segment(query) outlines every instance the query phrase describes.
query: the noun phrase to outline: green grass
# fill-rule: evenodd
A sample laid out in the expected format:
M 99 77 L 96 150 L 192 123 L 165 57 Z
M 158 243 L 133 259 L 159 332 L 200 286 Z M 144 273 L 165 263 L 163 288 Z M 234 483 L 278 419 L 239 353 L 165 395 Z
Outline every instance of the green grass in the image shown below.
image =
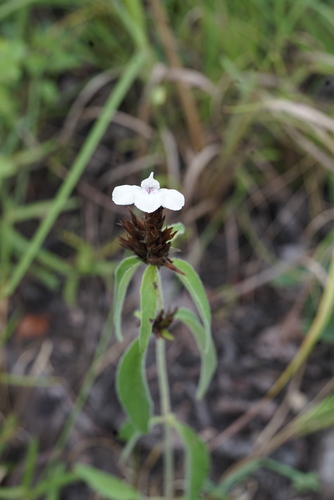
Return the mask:
M 278 288 L 292 282 L 310 283 L 310 298 L 315 293 L 317 298 L 307 310 L 307 321 L 318 317 L 321 292 L 311 280 L 313 271 L 308 261 L 297 262 L 289 269 L 281 268 L 273 243 L 280 226 L 275 221 L 261 232 L 250 215 L 257 210 L 266 210 L 275 198 L 276 186 L 286 190 L 288 199 L 301 192 L 305 199 L 307 226 L 303 228 L 305 248 L 330 281 L 328 270 L 333 248 L 333 234 L 322 234 L 323 216 L 330 225 L 334 217 L 330 210 L 334 203 L 334 118 L 333 99 L 320 99 L 328 78 L 334 74 L 334 5 L 318 0 L 210 0 L 186 1 L 168 0 L 164 3 L 181 64 L 194 72 L 173 74 L 167 71 L 163 79 L 157 77 L 157 64 L 169 65 L 161 26 L 148 2 L 112 0 L 7 0 L 0 4 L 0 200 L 0 300 L 4 310 L 26 276 L 42 282 L 48 288 L 59 291 L 70 306 L 74 305 L 83 279 L 96 277 L 112 290 L 112 275 L 116 266 L 117 232 L 101 245 L 87 240 L 78 222 L 82 208 L 82 197 L 76 189 L 81 178 L 87 177 L 102 148 L 126 161 L 154 153 L 166 160 L 158 173 L 169 179 L 180 176 L 174 187 L 182 189 L 182 181 L 198 174 L 183 219 L 187 226 L 190 262 L 198 265 L 219 231 L 235 230 L 240 268 L 251 258 L 260 266 L 272 267 L 278 272 L 267 281 Z M 69 420 L 44 475 L 52 474 L 60 486 L 73 479 L 60 470 L 57 460 L 96 376 L 98 363 L 108 343 L 110 328 L 108 323 Z M 152 141 L 129 135 L 120 137 L 109 146 L 110 121 L 118 110 L 140 119 L 153 129 Z M 218 153 L 212 157 L 205 149 L 197 158 L 193 141 L 195 125 L 187 120 L 192 104 L 181 100 L 177 81 L 191 77 L 196 116 L 207 147 L 214 144 Z M 84 98 L 93 84 L 98 86 L 84 102 L 84 108 L 98 106 L 102 109 L 96 121 L 79 122 L 65 142 L 61 140 L 62 126 L 70 114 L 74 100 Z M 29 450 L 21 485 L 11 491 L 0 488 L 0 498 L 25 498 L 34 473 L 37 445 L 34 441 Z M 56 382 L 50 377 L 35 383 L 34 377 L 19 378 L 3 371 L 0 384 L 31 386 Z M 231 308 L 243 292 L 232 281 L 220 286 L 215 293 L 228 300 Z M 35 198 L 31 190 L 38 174 L 44 175 L 48 186 L 47 197 Z M 9 414 L 6 418 L 0 443 L 3 447 L 16 431 L 15 417 Z M 69 249 L 69 257 L 64 257 L 44 246 L 49 234 Z M 0 336 L 3 342 L 13 334 L 17 318 L 14 311 Z M 179 155 L 176 159 L 171 146 L 166 140 L 166 131 L 171 133 Z M 107 70 L 114 75 L 108 84 L 97 85 Z M 205 229 L 197 235 L 196 222 L 205 220 Z M 333 296 L 325 295 L 327 308 L 334 304 Z M 64 215 L 69 222 L 64 233 L 61 221 Z M 323 418 L 323 427 L 333 424 L 331 419 Z M 44 482 L 43 492 L 54 498 Z M 22 228 L 29 223 L 29 238 Z M 59 176 L 55 175 L 55 164 L 61 167 Z M 137 179 L 151 170 L 143 168 Z M 110 196 L 108 185 L 102 194 Z M 292 438 L 299 430 L 292 426 Z

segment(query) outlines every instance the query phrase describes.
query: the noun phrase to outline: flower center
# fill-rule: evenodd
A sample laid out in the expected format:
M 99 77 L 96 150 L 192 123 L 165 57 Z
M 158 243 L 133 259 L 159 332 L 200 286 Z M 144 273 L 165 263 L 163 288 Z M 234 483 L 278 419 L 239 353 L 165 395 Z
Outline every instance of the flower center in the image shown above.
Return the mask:
M 146 194 L 150 194 L 153 193 L 157 191 L 158 190 L 153 187 L 148 187 L 144 190 L 148 193 Z

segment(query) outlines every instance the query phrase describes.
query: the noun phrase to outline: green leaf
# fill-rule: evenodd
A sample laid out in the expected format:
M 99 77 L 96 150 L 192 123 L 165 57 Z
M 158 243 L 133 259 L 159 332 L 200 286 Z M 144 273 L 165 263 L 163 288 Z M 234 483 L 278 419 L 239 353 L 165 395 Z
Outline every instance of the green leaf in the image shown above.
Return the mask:
M 217 485 L 210 485 L 208 492 L 210 494 L 214 497 L 219 497 L 227 495 L 230 489 L 261 468 L 266 468 L 284 476 L 291 480 L 293 487 L 299 491 L 310 491 L 308 490 L 319 491 L 321 490 L 319 479 L 317 474 L 313 472 L 305 473 L 299 471 L 291 467 L 269 458 L 257 458 L 245 464 L 230 474 L 222 481 Z
M 262 466 L 286 477 L 291 480 L 293 486 L 297 491 L 302 492 L 312 490 L 316 492 L 321 492 L 321 485 L 319 476 L 317 472 L 313 471 L 306 473 L 300 471 L 292 467 L 282 463 L 270 458 L 262 458 Z
M 146 350 L 150 336 L 152 332 L 152 323 L 155 317 L 157 305 L 157 267 L 152 265 L 148 265 L 143 275 L 140 293 L 141 315 L 140 338 L 140 349 L 142 353 Z
M 180 422 L 175 421 L 173 425 L 179 434 L 185 447 L 186 453 L 186 479 L 187 483 L 186 492 L 186 498 L 190 500 L 197 500 L 198 496 L 208 472 L 209 466 L 209 455 L 205 445 L 198 437 L 196 433 L 188 426 Z
M 309 272 L 304 266 L 296 266 L 295 268 L 288 270 L 277 276 L 272 279 L 271 282 L 274 286 L 281 287 L 281 288 L 295 286 L 304 281 Z
M 185 233 L 185 227 L 183 223 L 180 222 L 167 226 L 169 228 L 173 228 L 174 231 L 176 231 L 176 233 L 173 237 L 171 241 L 173 242 L 174 240 Z
M 120 362 L 118 369 L 116 382 L 119 399 L 130 419 L 141 433 L 147 433 L 149 428 L 149 420 L 151 416 L 152 408 L 152 401 L 149 392 L 146 378 L 145 367 L 145 354 L 139 349 L 139 339 L 135 339 L 125 352 Z
M 131 257 L 125 258 L 118 266 L 115 271 L 114 305 L 114 324 L 116 336 L 120 342 L 123 338 L 121 328 L 121 317 L 123 305 L 127 289 L 130 281 L 135 271 L 141 263 L 136 257 L 132 256 Z
M 119 430 L 117 435 L 118 439 L 122 440 L 123 441 L 130 441 L 137 433 L 138 435 L 138 430 L 137 428 L 133 422 L 129 420 L 128 420 L 124 422 Z
M 290 423 L 289 428 L 293 429 L 296 435 L 302 435 L 315 432 L 324 429 L 333 425 L 334 423 L 334 395 L 331 395 L 316 404 L 307 411 L 295 419 Z
M 228 491 L 235 485 L 239 483 L 262 467 L 262 458 L 257 458 L 241 466 L 235 471 L 229 473 L 227 477 L 221 481 L 218 485 L 209 485 L 208 493 L 214 497 L 223 498 L 227 495 Z
M 100 494 L 106 499 L 117 500 L 139 500 L 141 497 L 140 493 L 133 488 L 129 486 L 120 479 L 112 475 L 87 465 L 81 464 L 75 464 L 74 471 L 78 477 L 89 485 L 91 489 Z
M 197 308 L 202 321 L 203 322 L 206 336 L 205 348 L 206 352 L 209 348 L 211 337 L 211 314 L 210 307 L 203 284 L 199 276 L 190 264 L 183 260 L 179 259 L 174 259 L 173 264 L 185 274 L 183 275 L 177 273 L 177 275 L 187 289 L 193 300 Z
M 53 465 L 42 480 L 38 482 L 35 488 L 26 488 L 29 493 L 26 497 L 32 499 L 42 498 L 46 500 L 59 500 L 61 496 L 61 490 L 66 486 L 78 482 L 78 477 L 72 472 L 66 472 L 66 464 L 62 462 Z
M 201 366 L 201 371 L 199 383 L 196 396 L 199 399 L 203 397 L 210 383 L 216 368 L 217 362 L 216 352 L 214 344 L 211 337 L 208 348 L 206 348 L 206 344 L 207 340 L 205 330 L 193 312 L 186 308 L 179 308 L 175 314 L 174 318 L 181 321 L 191 330 L 195 337 L 200 353 L 202 361 Z

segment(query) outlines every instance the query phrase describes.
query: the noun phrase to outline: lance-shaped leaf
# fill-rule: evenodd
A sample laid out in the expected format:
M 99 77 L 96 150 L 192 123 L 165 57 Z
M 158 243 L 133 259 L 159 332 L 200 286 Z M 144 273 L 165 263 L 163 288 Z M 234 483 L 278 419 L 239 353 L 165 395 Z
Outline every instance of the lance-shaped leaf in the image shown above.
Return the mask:
M 152 332 L 152 324 L 156 314 L 157 302 L 157 291 L 158 287 L 157 280 L 157 267 L 152 265 L 148 265 L 143 275 L 140 293 L 141 316 L 140 337 L 140 348 L 143 353 L 146 350 L 149 339 Z
M 119 399 L 124 409 L 131 420 L 141 433 L 147 433 L 149 428 L 149 422 L 152 410 L 152 402 L 147 383 L 145 368 L 145 354 L 139 349 L 139 339 L 135 339 L 125 352 L 120 362 L 118 369 L 116 382 Z
M 177 421 L 174 421 L 173 425 L 179 434 L 185 447 L 186 453 L 186 496 L 187 500 L 197 500 L 199 494 L 209 470 L 209 455 L 205 445 L 199 438 L 195 432 L 187 425 Z
M 211 314 L 210 307 L 202 281 L 192 266 L 186 261 L 179 259 L 173 259 L 173 264 L 185 274 L 183 275 L 177 273 L 177 277 L 181 280 L 191 296 L 196 306 L 204 326 L 206 336 L 205 349 L 206 351 L 209 347 L 211 338 Z
M 114 500 L 140 500 L 141 496 L 140 493 L 117 477 L 87 465 L 78 463 L 74 467 L 74 472 L 78 478 L 82 480 L 89 485 L 92 490 L 107 499 Z
M 215 371 L 217 363 L 216 350 L 211 337 L 208 348 L 206 348 L 207 337 L 205 330 L 193 312 L 186 308 L 179 308 L 175 314 L 174 318 L 181 321 L 191 330 L 195 337 L 200 353 L 202 362 L 201 363 L 201 370 L 199 383 L 196 396 L 198 399 L 202 398 L 205 393 Z
M 136 269 L 140 266 L 141 262 L 137 257 L 131 256 L 132 257 L 125 258 L 118 266 L 115 271 L 114 305 L 114 322 L 116 337 L 120 342 L 123 338 L 121 328 L 121 322 L 122 310 L 125 297 L 128 286 L 131 279 Z

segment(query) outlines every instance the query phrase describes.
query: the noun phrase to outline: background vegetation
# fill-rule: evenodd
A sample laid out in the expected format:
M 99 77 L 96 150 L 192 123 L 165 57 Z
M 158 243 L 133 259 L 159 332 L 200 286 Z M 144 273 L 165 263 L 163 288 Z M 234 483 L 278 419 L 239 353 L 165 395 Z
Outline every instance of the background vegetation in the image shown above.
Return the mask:
M 239 400 L 236 412 L 222 403 L 204 433 L 199 421 L 195 424 L 213 453 L 212 476 L 204 494 L 209 498 L 260 498 L 294 498 L 291 486 L 309 488 L 306 498 L 332 498 L 334 485 L 327 482 L 324 463 L 329 461 L 324 448 L 318 448 L 323 431 L 333 424 L 333 365 L 332 361 L 334 278 L 333 254 L 334 150 L 334 6 L 331 0 L 203 0 L 194 1 L 154 0 L 3 0 L 0 5 L 0 197 L 1 201 L 0 248 L 1 435 L 0 498 L 97 498 L 96 485 L 76 463 L 81 461 L 80 440 L 89 438 L 112 451 L 111 457 L 84 455 L 84 461 L 124 478 L 145 494 L 160 495 L 158 458 L 154 461 L 154 445 L 143 443 L 144 468 L 136 456 L 130 465 L 116 465 L 123 446 L 112 434 L 121 427 L 120 412 L 109 429 L 92 417 L 88 431 L 83 420 L 89 415 L 117 402 L 104 377 L 113 385 L 113 367 L 127 344 L 113 344 L 109 312 L 113 299 L 113 274 L 121 255 L 117 238 L 122 233 L 116 221 L 126 212 L 113 204 L 109 195 L 117 184 L 136 184 L 154 169 L 160 182 L 183 191 L 188 202 L 179 217 L 187 228 L 182 241 L 184 257 L 200 271 L 213 311 L 213 328 L 221 364 L 207 404 L 226 391 Z M 305 462 L 263 459 L 297 436 L 305 448 Z M 234 456 L 220 447 L 242 429 L 255 447 Z M 289 480 L 288 486 L 267 486 L 254 473 L 266 467 Z M 277 406 L 269 421 L 253 420 L 268 399 Z M 264 382 L 242 392 L 249 370 Z M 138 304 L 128 297 L 128 336 L 136 326 L 131 314 Z M 54 400 L 70 402 L 57 421 Z M 106 398 L 96 403 L 100 381 Z M 37 407 L 44 416 L 43 424 L 33 414 Z M 226 361 L 230 345 L 239 352 Z M 186 351 L 182 336 L 174 341 Z M 93 490 L 76 482 L 82 477 Z M 239 379 L 240 386 L 221 381 Z M 316 431 L 315 438 L 299 438 Z M 321 480 L 310 473 L 317 469 Z M 185 416 L 196 419 L 190 409 Z M 252 474 L 253 480 L 239 483 Z M 158 479 L 143 479 L 146 474 Z

